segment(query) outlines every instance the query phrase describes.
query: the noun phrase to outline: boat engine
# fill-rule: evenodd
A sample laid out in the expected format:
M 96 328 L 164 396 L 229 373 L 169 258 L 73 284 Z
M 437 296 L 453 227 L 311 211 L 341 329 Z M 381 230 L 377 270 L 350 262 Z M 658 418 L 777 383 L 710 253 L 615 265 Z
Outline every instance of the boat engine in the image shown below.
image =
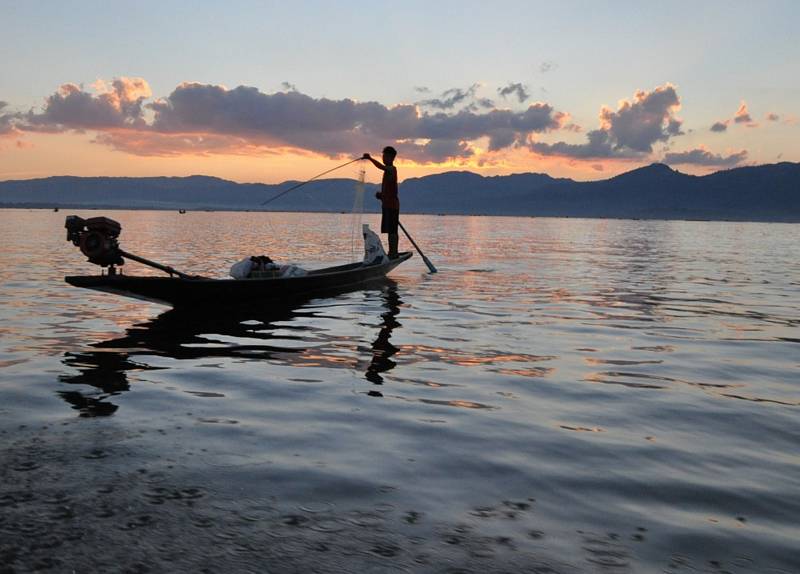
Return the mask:
M 91 263 L 104 267 L 125 264 L 117 241 L 121 231 L 121 224 L 107 217 L 96 217 L 85 219 L 74 215 L 66 216 L 65 227 L 67 231 L 67 240 L 78 246 Z

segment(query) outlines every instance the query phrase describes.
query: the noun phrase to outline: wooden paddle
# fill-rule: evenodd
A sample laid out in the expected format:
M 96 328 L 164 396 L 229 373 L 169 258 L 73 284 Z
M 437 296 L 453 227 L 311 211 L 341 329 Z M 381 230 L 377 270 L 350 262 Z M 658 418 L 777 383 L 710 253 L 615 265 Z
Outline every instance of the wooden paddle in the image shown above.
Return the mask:
M 404 226 L 398 221 L 399 226 L 412 244 L 421 257 L 431 273 L 436 273 L 437 271 L 436 267 L 432 263 L 424 254 L 414 240 L 410 235 Z

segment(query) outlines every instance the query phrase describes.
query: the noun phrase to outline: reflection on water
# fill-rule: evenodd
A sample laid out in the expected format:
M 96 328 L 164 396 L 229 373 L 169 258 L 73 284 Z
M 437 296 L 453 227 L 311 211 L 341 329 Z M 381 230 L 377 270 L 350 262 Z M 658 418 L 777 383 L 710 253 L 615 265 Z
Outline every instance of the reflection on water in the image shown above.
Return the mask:
M 59 395 L 81 413 L 81 416 L 105 416 L 113 414 L 119 408 L 107 399 L 110 397 L 130 389 L 126 374 L 127 370 L 140 370 L 148 367 L 144 365 L 139 365 L 130 361 L 127 354 L 122 354 L 102 352 L 85 352 L 79 353 L 67 352 L 64 358 L 64 365 L 79 370 L 78 375 L 60 375 L 59 380 L 64 383 L 68 383 L 81 386 L 91 386 L 101 394 L 83 392 L 80 390 L 58 391 Z
M 394 368 L 397 364 L 390 358 L 400 350 L 390 342 L 393 330 L 401 326 L 401 323 L 397 320 L 402 302 L 395 283 L 382 292 L 381 298 L 386 311 L 381 314 L 381 327 L 377 337 L 371 346 L 373 356 L 366 373 L 366 380 L 376 384 L 382 384 L 384 380 L 381 374 Z M 371 392 L 379 394 L 377 390 Z
M 474 572 L 798 572 L 798 434 L 800 225 L 407 216 L 405 223 L 441 272 L 429 276 L 419 260 L 410 260 L 379 286 L 317 298 L 288 309 L 201 309 L 188 313 L 65 286 L 63 275 L 93 271 L 63 239 L 63 214 L 0 210 L 0 504 L 0 564 L 16 571 L 83 571 Z M 320 214 L 118 212 L 126 249 L 194 273 L 218 277 L 245 254 L 262 253 L 310 268 L 346 261 L 351 245 L 345 216 Z M 131 531 L 143 552 L 130 553 Z
M 333 350 L 344 342 L 328 334 L 322 335 L 311 326 L 330 309 L 323 303 L 308 307 L 304 302 L 294 302 L 292 306 L 244 307 L 223 307 L 217 310 L 201 310 L 171 309 L 148 321 L 128 328 L 124 336 L 92 343 L 90 351 L 64 353 L 63 364 L 79 372 L 74 375 L 59 375 L 59 382 L 92 387 L 92 391 L 74 390 L 57 392 L 85 417 L 113 415 L 119 407 L 110 398 L 132 389 L 126 373 L 161 369 L 136 359 L 155 355 L 180 360 L 192 360 L 210 358 L 236 358 L 303 366 L 311 364 L 332 368 L 346 366 Z M 397 319 L 402 303 L 396 282 L 386 278 L 373 283 L 361 292 L 374 292 L 380 305 L 380 327 L 371 347 L 371 359 L 364 375 L 367 380 L 377 385 L 384 383 L 381 374 L 392 369 L 396 363 L 390 359 L 400 350 L 389 342 L 393 330 L 401 326 Z M 377 391 L 369 391 L 372 396 L 383 396 Z

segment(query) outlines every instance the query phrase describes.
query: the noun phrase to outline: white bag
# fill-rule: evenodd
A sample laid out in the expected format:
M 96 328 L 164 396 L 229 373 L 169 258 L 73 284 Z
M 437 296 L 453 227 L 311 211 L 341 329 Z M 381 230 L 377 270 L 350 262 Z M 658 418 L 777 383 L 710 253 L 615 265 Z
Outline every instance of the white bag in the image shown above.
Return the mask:
M 307 275 L 308 271 L 298 266 L 290 264 L 286 265 L 279 265 L 273 262 L 265 264 L 254 262 L 252 257 L 248 257 L 233 265 L 230 270 L 230 276 L 236 279 L 261 278 L 268 277 L 297 277 Z
M 229 275 L 235 279 L 244 279 L 248 277 L 252 269 L 253 263 L 250 257 L 248 257 L 236 263 L 231 267 Z
M 388 256 L 386 255 L 379 236 L 370 229 L 368 224 L 362 224 L 362 232 L 364 239 L 364 246 L 365 252 L 363 262 L 364 265 L 373 265 L 388 262 L 389 260 Z
M 308 271 L 300 267 L 295 265 L 289 264 L 290 265 L 280 266 L 280 277 L 297 277 L 307 275 Z

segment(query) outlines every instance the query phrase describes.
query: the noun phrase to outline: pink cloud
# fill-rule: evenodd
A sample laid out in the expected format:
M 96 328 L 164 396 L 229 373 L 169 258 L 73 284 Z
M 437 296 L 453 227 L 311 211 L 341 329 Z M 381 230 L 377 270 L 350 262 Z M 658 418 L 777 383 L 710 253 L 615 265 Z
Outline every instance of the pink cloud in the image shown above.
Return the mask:
M 753 121 L 752 117 L 748 109 L 748 107 L 745 101 L 742 101 L 733 118 L 734 123 L 739 124 L 744 124 L 748 127 L 758 127 L 757 123 Z
M 734 123 L 747 123 L 752 122 L 752 118 L 749 113 L 747 105 L 745 101 L 742 101 L 734 116 Z
M 112 81 L 110 87 L 104 80 L 98 80 L 91 86 L 100 94 L 107 95 L 112 102 L 116 102 L 116 106 L 119 110 L 124 102 L 134 102 L 140 99 L 146 99 L 152 97 L 152 91 L 147 81 L 142 78 L 119 77 Z
M 183 82 L 169 96 L 146 104 L 153 92 L 142 78 L 117 78 L 109 84 L 100 79 L 92 85 L 94 94 L 75 84 L 66 84 L 48 98 L 41 110 L 32 110 L 13 124 L 23 130 L 53 132 L 90 130 L 97 133 L 95 142 L 135 155 L 226 154 L 260 154 L 272 149 L 291 148 L 334 157 L 355 154 L 393 144 L 404 158 L 420 162 L 439 162 L 454 158 L 468 158 L 474 154 L 473 142 L 485 138 L 492 152 L 519 146 L 532 134 L 561 129 L 570 117 L 543 102 L 536 102 L 519 111 L 490 107 L 487 100 L 480 114 L 472 105 L 456 111 L 426 111 L 415 105 L 386 106 L 376 102 L 358 102 L 350 99 L 334 100 L 312 97 L 293 90 L 269 94 L 252 87 L 241 86 L 231 89 L 216 85 Z
M 575 144 L 564 142 L 557 142 L 552 144 L 530 141 L 529 145 L 531 150 L 542 155 L 548 155 L 587 159 L 610 158 L 631 158 L 642 157 L 652 153 L 654 144 L 658 142 L 667 142 L 670 138 L 684 134 L 681 130 L 682 120 L 675 115 L 680 108 L 680 99 L 675 88 L 672 84 L 667 83 L 648 92 L 640 90 L 635 93 L 632 100 L 621 100 L 616 110 L 603 106 L 600 112 L 600 128 L 586 133 L 586 143 Z
M 72 83 L 62 85 L 57 92 L 47 98 L 41 111 L 32 110 L 26 114 L 24 124 L 18 123 L 17 126 L 24 130 L 52 132 L 75 130 L 114 128 L 124 127 L 137 128 L 146 127 L 143 115 L 143 102 L 152 94 L 146 81 L 140 78 L 122 78 L 114 79 L 111 86 L 93 84 L 103 90 L 95 95 L 88 93 L 79 85 Z
M 270 153 L 273 146 L 266 143 L 259 144 L 237 136 L 211 133 L 162 133 L 150 130 L 108 130 L 97 133 L 92 142 L 107 146 L 114 150 L 145 157 L 175 157 L 183 155 L 209 156 L 218 154 L 233 155 L 262 155 Z

